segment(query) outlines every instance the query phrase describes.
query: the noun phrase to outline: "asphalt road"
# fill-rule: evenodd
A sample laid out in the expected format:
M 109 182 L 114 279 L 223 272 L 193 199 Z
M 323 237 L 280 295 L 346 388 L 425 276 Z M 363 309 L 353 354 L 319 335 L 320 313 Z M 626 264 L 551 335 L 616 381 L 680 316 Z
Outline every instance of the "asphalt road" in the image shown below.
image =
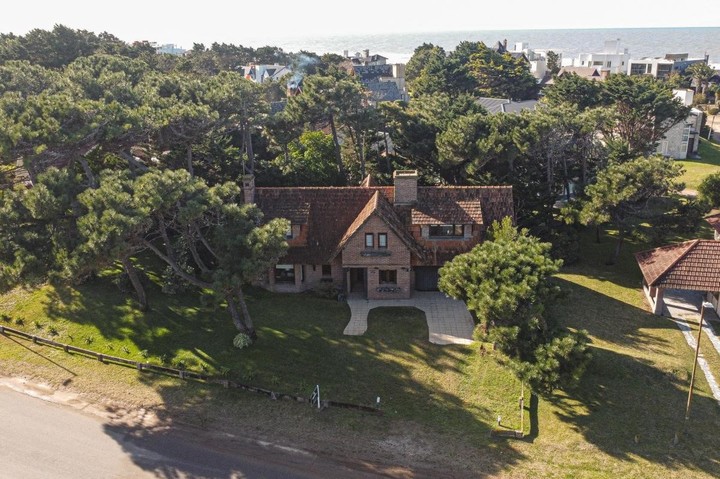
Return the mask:
M 104 478 L 123 479 L 164 478 L 172 479 L 199 478 L 375 478 L 379 476 L 354 470 L 307 453 L 291 453 L 272 446 L 263 446 L 245 441 L 212 439 L 201 431 L 165 429 L 158 431 L 133 430 L 65 406 L 44 401 L 0 386 L 0 479 L 27 479 Z

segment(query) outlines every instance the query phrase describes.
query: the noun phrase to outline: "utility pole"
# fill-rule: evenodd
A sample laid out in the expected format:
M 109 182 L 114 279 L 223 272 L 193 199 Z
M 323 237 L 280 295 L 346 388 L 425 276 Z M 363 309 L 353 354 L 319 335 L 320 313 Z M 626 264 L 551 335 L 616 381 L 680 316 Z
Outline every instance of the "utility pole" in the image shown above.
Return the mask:
M 695 356 L 692 373 L 685 414 L 685 421 L 689 421 L 689 415 L 691 403 L 698 360 L 700 348 L 700 343 L 704 318 L 706 310 L 712 309 L 712 304 L 706 301 L 702 305 L 700 315 L 699 326 L 695 351 Z

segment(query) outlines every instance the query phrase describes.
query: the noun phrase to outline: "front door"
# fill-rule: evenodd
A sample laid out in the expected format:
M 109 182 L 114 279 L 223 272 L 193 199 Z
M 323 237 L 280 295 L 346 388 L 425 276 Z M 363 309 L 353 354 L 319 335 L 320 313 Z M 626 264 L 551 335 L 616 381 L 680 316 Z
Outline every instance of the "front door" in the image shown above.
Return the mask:
M 366 268 L 350 268 L 350 292 L 366 292 Z

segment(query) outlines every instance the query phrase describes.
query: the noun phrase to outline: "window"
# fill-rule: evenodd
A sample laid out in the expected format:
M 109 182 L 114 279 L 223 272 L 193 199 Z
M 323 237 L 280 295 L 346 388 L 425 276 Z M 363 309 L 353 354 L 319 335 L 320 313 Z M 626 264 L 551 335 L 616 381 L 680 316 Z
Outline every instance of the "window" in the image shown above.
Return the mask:
M 323 264 L 322 267 L 322 276 L 331 276 L 332 274 L 332 269 L 330 264 Z
M 295 283 L 295 276 L 294 265 L 290 264 L 277 264 L 275 267 L 275 283 Z
M 464 235 L 463 229 L 464 231 L 463 225 L 459 224 L 449 224 L 445 225 L 430 225 L 429 230 L 429 235 L 432 239 L 432 237 L 463 237 Z
M 397 270 L 379 270 L 379 284 L 397 284 Z
M 378 248 L 387 248 L 387 233 L 379 233 L 378 236 Z
M 606 64 L 607 67 L 611 67 L 611 61 L 608 61 Z
M 292 225 L 289 225 L 286 231 L 285 230 L 285 235 L 286 239 L 292 239 L 293 237 Z
M 374 234 L 372 233 L 366 233 L 365 236 L 365 247 L 368 248 L 373 248 L 374 246 Z

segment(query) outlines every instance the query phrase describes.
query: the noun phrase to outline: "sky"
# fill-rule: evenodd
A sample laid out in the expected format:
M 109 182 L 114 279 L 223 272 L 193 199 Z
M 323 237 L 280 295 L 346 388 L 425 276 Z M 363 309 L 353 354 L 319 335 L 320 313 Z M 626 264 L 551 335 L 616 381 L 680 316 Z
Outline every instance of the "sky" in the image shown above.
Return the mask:
M 256 47 L 267 44 L 273 39 L 341 34 L 378 34 L 416 32 L 577 28 L 607 28 L 720 26 L 720 0 L 698 0 L 684 4 L 671 0 L 557 0 L 542 2 L 527 0 L 495 1 L 491 2 L 447 0 L 438 1 L 366 0 L 347 2 L 340 0 L 237 0 L 233 2 L 210 0 L 189 3 L 146 0 L 126 0 L 119 2 L 105 2 L 81 0 L 22 0 L 3 7 L 0 17 L 0 32 L 22 34 L 34 28 L 50 29 L 56 24 L 96 32 L 107 31 L 128 42 L 143 40 L 174 44 L 190 49 L 194 42 L 209 45 L 214 42 L 240 44 Z

